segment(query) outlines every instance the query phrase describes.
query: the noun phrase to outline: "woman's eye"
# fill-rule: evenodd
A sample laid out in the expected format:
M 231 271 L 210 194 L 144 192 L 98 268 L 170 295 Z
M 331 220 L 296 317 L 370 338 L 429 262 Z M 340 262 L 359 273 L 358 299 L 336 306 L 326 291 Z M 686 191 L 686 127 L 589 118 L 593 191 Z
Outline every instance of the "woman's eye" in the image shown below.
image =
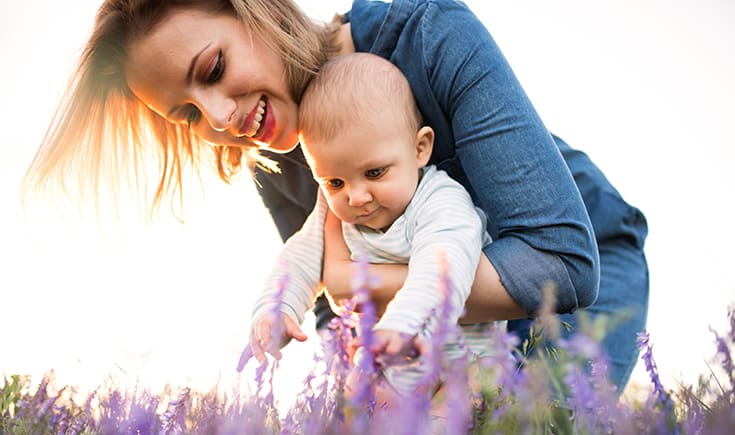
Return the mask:
M 371 178 L 377 178 L 383 175 L 384 171 L 385 173 L 385 168 L 381 167 L 381 168 L 370 169 L 365 172 L 366 177 Z
M 342 187 L 343 187 L 344 183 L 342 180 L 338 179 L 332 179 L 327 181 L 327 186 L 331 189 L 338 189 Z
M 207 83 L 213 83 L 218 81 L 222 77 L 224 70 L 224 60 L 222 51 L 220 50 L 218 53 L 217 59 L 215 64 L 207 78 Z

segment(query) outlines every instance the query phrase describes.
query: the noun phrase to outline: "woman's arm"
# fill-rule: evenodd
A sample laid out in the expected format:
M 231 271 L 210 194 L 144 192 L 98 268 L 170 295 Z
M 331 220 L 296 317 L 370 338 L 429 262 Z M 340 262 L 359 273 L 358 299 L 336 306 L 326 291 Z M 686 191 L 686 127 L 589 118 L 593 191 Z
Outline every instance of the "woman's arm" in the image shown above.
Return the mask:
M 542 303 L 542 289 L 551 282 L 556 285 L 556 311 L 570 312 L 593 303 L 596 298 L 599 284 L 599 255 L 590 220 L 574 180 L 551 135 L 542 122 L 495 42 L 484 26 L 463 3 L 446 0 L 413 3 L 399 0 L 388 4 L 380 2 L 354 2 L 350 17 L 353 40 L 357 51 L 369 51 L 391 60 L 407 77 L 426 122 L 435 129 L 437 140 L 431 161 L 448 172 L 465 186 L 488 217 L 488 231 L 495 241 L 484 249 L 492 272 L 481 271 L 475 284 L 484 294 L 473 293 L 472 298 L 494 298 L 493 307 L 486 314 L 501 313 L 514 300 L 527 316 L 533 316 Z M 517 311 L 511 309 L 499 318 L 516 318 Z
M 354 268 L 350 253 L 343 236 L 339 219 L 328 209 L 324 232 L 324 251 L 323 282 L 332 300 L 337 303 L 352 297 L 351 281 L 354 273 Z M 383 314 L 387 305 L 402 286 L 407 276 L 408 269 L 407 265 L 395 264 L 370 264 L 370 275 L 379 277 L 378 287 L 372 290 L 371 294 L 378 316 Z
M 480 259 L 471 290 L 470 295 L 465 304 L 465 313 L 460 319 L 460 324 L 467 324 L 492 321 L 520 319 L 528 317 L 525 310 L 513 299 L 502 284 L 500 277 L 492 264 L 485 255 L 481 254 Z
M 592 226 L 577 186 L 551 135 L 542 122 L 500 50 L 482 23 L 460 2 L 438 0 L 427 3 L 410 44 L 396 50 L 406 50 L 402 57 L 409 81 L 417 87 L 416 97 L 428 122 L 450 125 L 444 132 L 451 139 L 435 151 L 464 183 L 488 218 L 488 230 L 494 241 L 483 250 L 512 298 L 523 307 L 527 316 L 533 316 L 542 303 L 542 289 L 552 282 L 556 289 L 557 312 L 570 312 L 592 303 L 596 298 L 599 282 L 599 259 Z M 422 69 L 416 69 L 416 53 L 421 53 Z M 432 92 L 424 92 L 419 83 L 428 83 Z

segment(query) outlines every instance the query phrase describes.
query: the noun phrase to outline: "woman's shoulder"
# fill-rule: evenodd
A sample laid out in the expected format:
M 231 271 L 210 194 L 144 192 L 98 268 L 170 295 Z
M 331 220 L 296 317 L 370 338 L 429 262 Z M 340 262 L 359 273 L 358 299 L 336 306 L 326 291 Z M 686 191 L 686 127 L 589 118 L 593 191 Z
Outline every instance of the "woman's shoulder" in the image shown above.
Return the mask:
M 355 0 L 348 15 L 351 26 L 352 37 L 357 51 L 370 52 L 389 58 L 399 40 L 408 41 L 414 40 L 413 35 L 421 36 L 420 40 L 429 35 L 422 34 L 424 29 L 431 29 L 432 39 L 438 37 L 442 32 L 460 28 L 469 20 L 475 20 L 474 15 L 464 3 L 456 0 L 396 0 L 390 1 L 362 0 Z
M 377 16 L 390 19 L 398 19 L 433 8 L 446 9 L 460 9 L 469 10 L 468 6 L 462 1 L 458 0 L 394 0 L 390 1 L 382 0 L 354 0 L 351 7 L 351 11 L 347 15 L 351 21 L 354 16 L 362 18 L 366 16 Z

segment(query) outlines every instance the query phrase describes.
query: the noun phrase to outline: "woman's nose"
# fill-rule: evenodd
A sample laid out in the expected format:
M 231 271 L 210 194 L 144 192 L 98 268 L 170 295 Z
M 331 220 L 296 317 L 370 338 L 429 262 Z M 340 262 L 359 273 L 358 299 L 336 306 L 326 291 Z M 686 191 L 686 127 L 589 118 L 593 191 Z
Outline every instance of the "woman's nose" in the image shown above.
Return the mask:
M 209 93 L 200 97 L 200 109 L 213 130 L 220 132 L 230 128 L 236 120 L 237 107 L 236 102 L 232 99 L 223 97 L 214 93 Z

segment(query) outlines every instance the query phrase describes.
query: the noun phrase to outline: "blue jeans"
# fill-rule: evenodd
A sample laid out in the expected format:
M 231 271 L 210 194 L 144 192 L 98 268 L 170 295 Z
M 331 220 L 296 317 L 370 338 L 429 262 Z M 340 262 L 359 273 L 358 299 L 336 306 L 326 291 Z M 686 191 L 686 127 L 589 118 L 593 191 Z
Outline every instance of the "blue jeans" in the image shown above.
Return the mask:
M 638 351 L 636 345 L 636 334 L 645 328 L 648 308 L 649 290 L 649 279 L 647 263 L 643 250 L 624 238 L 599 242 L 601 266 L 601 279 L 599 297 L 591 307 L 577 310 L 574 314 L 559 314 L 559 320 L 570 324 L 573 328 L 568 331 L 562 327 L 562 338 L 569 338 L 579 330 L 579 315 L 586 315 L 592 320 L 600 316 L 608 316 L 610 320 L 602 346 L 609 359 L 609 380 L 617 386 L 619 395 L 627 383 L 638 358 Z M 529 330 L 534 321 L 525 319 L 509 321 L 508 329 L 519 335 L 521 342 L 529 336 Z

